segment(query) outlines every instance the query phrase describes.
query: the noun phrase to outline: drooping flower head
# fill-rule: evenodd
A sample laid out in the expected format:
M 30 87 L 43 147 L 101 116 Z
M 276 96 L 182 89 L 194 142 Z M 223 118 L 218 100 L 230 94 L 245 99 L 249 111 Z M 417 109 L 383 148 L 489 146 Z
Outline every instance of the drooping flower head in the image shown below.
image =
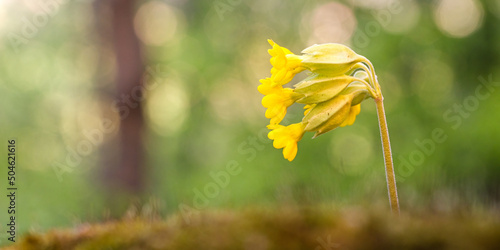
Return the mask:
M 268 40 L 272 47 L 269 51 L 271 57 L 270 61 L 272 66 L 270 78 L 262 79 L 258 89 L 263 96 L 262 105 L 267 108 L 265 115 L 270 121 L 268 128 L 272 130 L 267 136 L 274 141 L 273 146 L 278 149 L 282 148 L 285 159 L 292 161 L 297 153 L 297 143 L 307 131 L 315 132 L 315 137 L 339 127 L 352 125 L 360 111 L 360 103 L 367 98 L 381 98 L 380 91 L 372 65 L 366 58 L 359 55 L 346 46 L 339 44 L 328 44 L 314 45 L 303 50 L 301 55 L 295 55 L 289 50 L 280 46 L 271 40 Z M 288 107 L 295 103 L 305 104 L 304 116 L 301 122 L 286 126 L 279 124 L 285 116 Z M 304 70 L 310 71 L 309 77 L 290 88 L 283 88 L 282 85 L 290 82 L 295 75 Z

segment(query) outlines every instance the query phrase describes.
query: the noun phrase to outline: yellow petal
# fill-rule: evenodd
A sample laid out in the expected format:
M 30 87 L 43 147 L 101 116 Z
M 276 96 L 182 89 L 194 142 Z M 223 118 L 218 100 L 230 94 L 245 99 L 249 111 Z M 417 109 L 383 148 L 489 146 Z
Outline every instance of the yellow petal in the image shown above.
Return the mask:
M 304 112 L 304 116 L 306 116 L 312 109 L 313 108 L 317 105 L 315 104 L 311 104 L 313 105 L 305 105 L 304 107 L 305 111 Z
M 293 124 L 285 127 L 281 125 L 267 126 L 274 129 L 269 133 L 268 132 L 268 137 L 273 140 L 273 146 L 276 148 L 283 148 L 283 155 L 286 160 L 292 161 L 295 157 L 297 153 L 297 142 L 301 140 L 305 131 L 304 130 L 304 126 L 301 122 L 296 124 Z
M 271 76 L 271 78 L 275 84 L 281 84 L 283 82 L 287 83 L 284 80 L 285 77 L 287 72 L 285 68 L 281 68 L 283 69 L 279 69 L 276 73 Z
M 296 156 L 298 150 L 297 143 L 295 142 L 290 142 L 283 150 L 283 154 L 284 158 L 291 162 L 292 161 L 293 161 Z
M 290 141 L 290 139 L 286 137 L 279 137 L 275 139 L 274 139 L 273 143 L 273 147 L 275 147 L 277 149 L 284 148 Z
M 284 109 L 282 109 L 281 112 L 277 113 L 275 117 L 270 118 L 270 124 L 278 124 L 283 120 L 286 115 L 286 110 L 287 112 L 286 108 Z
M 260 82 L 262 83 L 258 86 L 258 90 L 261 94 L 266 95 L 267 95 L 280 92 L 282 90 L 282 86 L 280 85 L 273 84 L 273 82 L 270 77 L 265 79 L 261 79 Z
M 282 113 L 282 107 L 280 106 L 274 106 L 269 108 L 268 108 L 265 113 L 265 117 L 269 119 L 271 119 L 277 116 L 281 113 Z
M 285 127 L 283 125 L 275 124 L 271 124 L 267 125 L 267 128 L 271 130 L 274 130 L 268 133 L 268 138 L 270 139 L 274 139 L 275 133 L 275 132 L 274 131 L 279 128 L 281 127 Z M 273 138 L 270 137 L 273 136 Z M 274 133 L 272 133 L 273 131 Z
M 276 44 L 272 39 L 269 39 L 267 40 L 270 45 L 273 46 Z
M 338 125 L 341 127 L 348 126 L 352 125 L 355 121 L 356 117 L 360 112 L 360 108 L 361 104 L 356 105 L 352 106 L 351 105 L 350 111 L 347 117 L 342 124 Z
M 277 105 L 278 104 L 282 101 L 282 97 L 278 94 L 271 94 L 263 97 L 261 102 L 263 106 L 263 107 L 270 108 Z

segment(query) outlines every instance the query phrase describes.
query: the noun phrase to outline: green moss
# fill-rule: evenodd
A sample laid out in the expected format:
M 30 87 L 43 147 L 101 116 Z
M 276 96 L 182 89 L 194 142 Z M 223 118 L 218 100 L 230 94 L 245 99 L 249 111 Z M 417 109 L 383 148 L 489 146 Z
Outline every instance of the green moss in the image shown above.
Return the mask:
M 383 213 L 375 213 L 356 208 L 334 211 L 323 208 L 281 208 L 277 209 L 250 209 L 242 211 L 206 211 L 192 215 L 188 224 L 180 214 L 166 219 L 157 219 L 135 218 L 99 224 L 88 224 L 69 229 L 58 229 L 43 233 L 32 233 L 24 236 L 20 241 L 7 249 L 221 249 L 500 249 L 500 224 L 495 216 L 470 216 L 432 215 L 420 216 L 404 214 L 398 217 Z

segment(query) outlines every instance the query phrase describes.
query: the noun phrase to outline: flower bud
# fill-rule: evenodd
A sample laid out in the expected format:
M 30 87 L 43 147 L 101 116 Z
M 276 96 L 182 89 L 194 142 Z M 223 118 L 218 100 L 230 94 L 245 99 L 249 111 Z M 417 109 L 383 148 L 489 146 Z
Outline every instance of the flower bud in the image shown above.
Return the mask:
M 351 66 L 363 60 L 363 58 L 347 47 L 341 44 L 330 43 L 328 44 L 314 45 L 303 50 L 302 65 L 311 71 L 317 73 L 334 76 L 342 75 L 351 69 Z
M 359 79 L 353 77 L 344 75 L 336 77 L 323 77 L 317 74 L 316 77 L 306 79 L 300 83 L 295 86 L 294 92 L 299 93 L 304 95 L 304 97 L 296 101 L 297 103 L 310 104 L 318 103 L 326 101 L 333 98 L 346 88 L 349 84 Z
M 364 100 L 369 97 L 370 97 L 370 93 L 367 89 L 366 85 L 360 82 L 352 82 L 344 91 L 347 93 L 352 96 L 352 104 L 353 106 L 359 104 Z
M 303 118 L 302 123 L 305 124 L 305 131 L 316 131 L 329 120 L 333 120 L 338 119 L 338 124 L 340 125 L 349 111 L 350 104 L 350 100 L 349 96 L 345 95 L 340 95 L 330 100 L 319 104 L 318 104 L 308 112 L 308 114 Z

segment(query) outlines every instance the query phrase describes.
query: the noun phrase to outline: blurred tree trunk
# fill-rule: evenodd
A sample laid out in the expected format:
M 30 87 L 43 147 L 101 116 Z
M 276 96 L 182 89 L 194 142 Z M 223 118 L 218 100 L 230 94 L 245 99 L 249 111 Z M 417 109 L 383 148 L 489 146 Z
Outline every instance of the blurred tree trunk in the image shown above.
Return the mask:
M 127 105 L 129 113 L 121 114 L 121 120 L 119 136 L 121 160 L 118 162 L 119 166 L 110 169 L 109 177 L 117 181 L 118 186 L 135 193 L 141 192 L 144 188 L 143 179 L 144 173 L 143 166 L 143 144 L 142 137 L 143 119 L 142 106 L 140 100 L 134 100 L 132 91 L 140 87 L 143 70 L 142 60 L 140 54 L 139 42 L 133 28 L 134 6 L 134 0 L 115 0 L 111 1 L 113 38 L 116 56 L 117 68 L 116 87 L 117 85 L 117 99 L 121 101 L 118 105 Z
M 116 59 L 116 72 L 115 83 L 116 89 L 113 96 L 113 104 L 120 114 L 120 123 L 117 144 L 117 154 L 105 154 L 103 174 L 104 185 L 112 191 L 111 197 L 114 191 L 130 193 L 140 195 L 144 190 L 144 182 L 145 170 L 143 151 L 143 128 L 144 122 L 142 108 L 142 93 L 141 80 L 144 69 L 140 51 L 140 44 L 133 27 L 134 9 L 135 0 L 101 0 L 96 3 L 96 12 L 101 38 L 104 43 L 112 45 Z

